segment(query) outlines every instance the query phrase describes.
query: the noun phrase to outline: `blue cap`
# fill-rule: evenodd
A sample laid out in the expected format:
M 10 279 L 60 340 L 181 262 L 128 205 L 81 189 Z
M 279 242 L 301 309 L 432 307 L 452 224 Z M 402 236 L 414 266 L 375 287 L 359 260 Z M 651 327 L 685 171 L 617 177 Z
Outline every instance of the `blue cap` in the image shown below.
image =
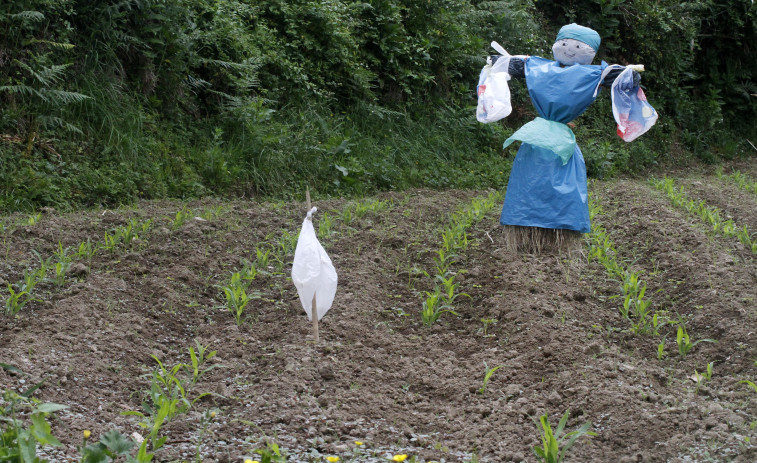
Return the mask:
M 557 40 L 566 39 L 574 39 L 584 43 L 592 47 L 596 51 L 597 51 L 601 42 L 601 39 L 598 33 L 592 29 L 572 23 L 573 24 L 566 25 L 561 28 L 557 36 Z

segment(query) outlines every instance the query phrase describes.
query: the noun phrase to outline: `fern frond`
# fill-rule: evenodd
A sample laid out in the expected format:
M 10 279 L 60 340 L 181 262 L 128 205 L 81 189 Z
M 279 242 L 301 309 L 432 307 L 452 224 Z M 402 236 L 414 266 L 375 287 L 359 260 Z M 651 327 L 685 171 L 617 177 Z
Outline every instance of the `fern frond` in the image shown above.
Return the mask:
M 40 115 L 37 119 L 41 126 L 48 129 L 60 128 L 72 133 L 83 134 L 80 128 L 70 123 L 65 121 L 61 118 L 56 116 Z
M 40 92 L 36 89 L 32 87 L 24 85 L 13 85 L 9 86 L 0 86 L 0 92 L 7 92 L 13 94 L 25 96 L 37 97 L 43 101 L 47 101 L 45 96 Z
M 189 75 L 185 80 L 187 84 L 192 90 L 196 92 L 204 88 L 207 88 L 211 86 L 209 82 L 201 78 Z
M 48 101 L 63 105 L 81 102 L 91 98 L 90 96 L 75 92 L 53 89 L 46 89 L 42 92 L 47 96 L 49 96 Z
M 57 48 L 67 50 L 73 49 L 75 46 L 74 44 L 58 42 L 51 41 L 39 39 L 32 39 L 29 43 L 40 43 L 48 45 L 54 48 Z
M 54 65 L 47 67 L 43 67 L 38 70 L 23 62 L 18 60 L 14 60 L 12 61 L 44 86 L 49 86 L 52 84 L 63 80 L 63 74 L 65 70 L 69 65 Z
M 24 19 L 38 22 L 44 20 L 45 16 L 41 12 L 35 11 L 23 11 L 18 13 L 9 15 L 11 19 L 20 19 L 24 20 Z

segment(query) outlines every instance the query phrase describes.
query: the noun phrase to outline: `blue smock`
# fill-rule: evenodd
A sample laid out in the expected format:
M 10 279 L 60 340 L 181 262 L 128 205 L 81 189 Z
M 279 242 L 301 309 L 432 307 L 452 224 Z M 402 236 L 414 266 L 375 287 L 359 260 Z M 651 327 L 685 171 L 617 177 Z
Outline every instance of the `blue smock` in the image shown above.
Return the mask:
M 540 117 L 524 126 L 505 142 L 505 147 L 517 139 L 523 142 L 514 160 L 507 187 L 506 196 L 500 220 L 500 224 L 555 229 L 566 229 L 584 233 L 590 232 L 586 169 L 584 159 L 571 130 L 566 124 L 583 113 L 595 99 L 606 63 L 599 65 L 575 65 L 563 67 L 557 62 L 539 57 L 527 57 L 524 64 L 526 83 L 531 100 Z

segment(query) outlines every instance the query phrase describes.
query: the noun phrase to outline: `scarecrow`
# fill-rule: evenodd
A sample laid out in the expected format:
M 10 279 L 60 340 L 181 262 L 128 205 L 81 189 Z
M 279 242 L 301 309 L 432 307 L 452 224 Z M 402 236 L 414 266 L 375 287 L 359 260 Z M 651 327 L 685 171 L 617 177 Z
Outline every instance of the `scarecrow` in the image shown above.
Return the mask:
M 603 61 L 599 66 L 591 64 L 600 44 L 600 36 L 595 30 L 571 23 L 561 28 L 552 49 L 554 60 L 533 56 L 508 56 L 500 46 L 495 46 L 506 56 L 492 56 L 492 66 L 497 66 L 497 59 L 509 59 L 506 69 L 509 76 L 525 79 L 530 98 L 539 116 L 523 126 L 505 141 L 503 148 L 516 141 L 522 142 L 513 163 L 500 221 L 505 228 L 505 234 L 508 245 L 513 248 L 538 252 L 545 246 L 555 246 L 559 248 L 590 231 L 586 169 L 584 159 L 569 123 L 583 113 L 596 98 L 601 86 L 612 87 L 613 110 L 618 126 L 618 134 L 628 142 L 653 126 L 657 116 L 639 87 L 641 66 L 609 65 Z M 479 85 L 479 98 L 481 102 L 481 89 Z

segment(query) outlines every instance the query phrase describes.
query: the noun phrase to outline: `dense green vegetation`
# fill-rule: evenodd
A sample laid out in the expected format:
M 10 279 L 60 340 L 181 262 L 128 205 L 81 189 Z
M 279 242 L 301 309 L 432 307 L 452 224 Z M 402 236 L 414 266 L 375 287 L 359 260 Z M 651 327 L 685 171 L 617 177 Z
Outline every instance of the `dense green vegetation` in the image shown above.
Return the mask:
M 597 29 L 604 38 L 598 56 L 609 62 L 645 64 L 644 85 L 661 118 L 658 126 L 640 140 L 626 145 L 615 136 L 608 97 L 604 95 L 579 122 L 577 130 L 591 176 L 604 176 L 649 165 L 673 152 L 689 152 L 707 161 L 755 152 L 746 139 L 756 140 L 754 122 L 757 111 L 757 9 L 750 0 L 696 0 L 684 3 L 670 0 L 493 0 L 326 0 L 119 0 L 6 0 L 0 10 L 0 208 L 9 210 L 127 203 L 141 197 L 296 195 L 307 185 L 320 194 L 360 194 L 381 189 L 414 187 L 500 187 L 505 183 L 509 160 L 500 151 L 504 137 L 534 115 L 522 84 L 512 84 L 515 113 L 502 124 L 479 125 L 474 116 L 476 79 L 492 39 L 502 43 L 512 54 L 549 54 L 558 27 L 573 20 Z

